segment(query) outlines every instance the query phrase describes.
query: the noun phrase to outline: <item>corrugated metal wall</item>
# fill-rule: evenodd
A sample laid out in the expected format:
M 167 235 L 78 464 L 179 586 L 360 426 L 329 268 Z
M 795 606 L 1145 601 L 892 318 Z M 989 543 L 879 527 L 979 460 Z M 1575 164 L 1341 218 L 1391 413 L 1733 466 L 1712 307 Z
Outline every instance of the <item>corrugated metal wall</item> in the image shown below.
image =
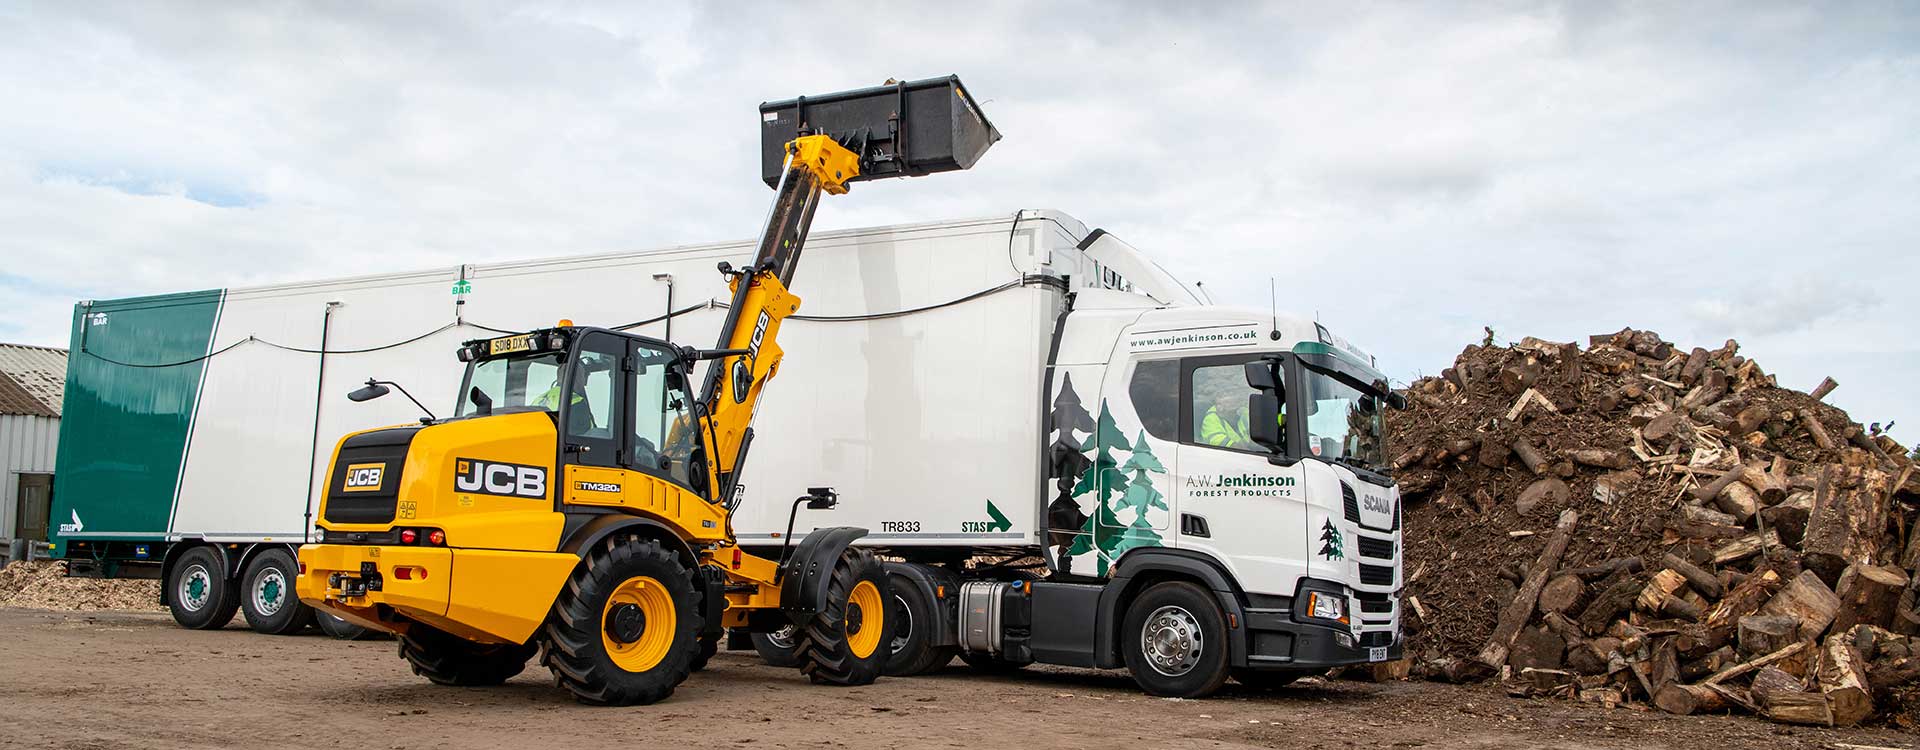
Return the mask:
M 50 473 L 54 471 L 59 424 L 59 419 L 35 416 L 0 415 L 0 481 L 4 481 L 4 495 L 0 507 L 0 538 L 12 538 L 16 528 L 18 473 Z

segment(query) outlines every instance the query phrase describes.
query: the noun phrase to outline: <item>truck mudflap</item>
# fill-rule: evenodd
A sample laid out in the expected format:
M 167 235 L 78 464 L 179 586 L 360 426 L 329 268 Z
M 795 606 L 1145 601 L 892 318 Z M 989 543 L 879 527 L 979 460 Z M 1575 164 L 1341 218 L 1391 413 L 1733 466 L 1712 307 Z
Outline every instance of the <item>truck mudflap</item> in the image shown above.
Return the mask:
M 419 622 L 476 642 L 525 644 L 544 620 L 557 593 L 580 559 L 574 554 L 370 545 L 303 545 L 298 552 L 301 569 L 295 588 L 302 601 L 359 625 L 390 632 L 403 632 L 409 622 Z

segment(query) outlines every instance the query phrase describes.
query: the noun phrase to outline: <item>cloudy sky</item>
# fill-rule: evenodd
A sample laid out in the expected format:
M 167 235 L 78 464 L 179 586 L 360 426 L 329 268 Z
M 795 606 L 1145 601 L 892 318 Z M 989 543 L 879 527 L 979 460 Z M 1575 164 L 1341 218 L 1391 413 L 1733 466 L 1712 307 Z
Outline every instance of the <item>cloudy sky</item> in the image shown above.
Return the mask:
M 1895 436 L 1920 436 L 1920 351 L 1912 293 L 1920 262 L 1920 7 L 1909 3 L 1646 3 L 1326 4 L 916 3 L 299 4 L 194 5 L 0 2 L 0 341 L 63 345 L 74 300 L 741 238 L 755 233 L 771 194 L 757 180 L 758 101 L 958 72 L 1006 137 L 975 170 L 828 202 L 815 225 L 822 229 L 1058 208 L 1124 237 L 1221 301 L 1265 306 L 1269 275 L 1280 279 L 1282 306 L 1318 317 L 1373 352 L 1397 375 L 1433 374 L 1490 325 L 1503 340 L 1531 335 L 1564 341 L 1631 325 L 1711 348 L 1731 337 L 1789 386 L 1806 389 L 1830 373 L 1844 384 L 1832 399 L 1863 421 L 1900 420 Z

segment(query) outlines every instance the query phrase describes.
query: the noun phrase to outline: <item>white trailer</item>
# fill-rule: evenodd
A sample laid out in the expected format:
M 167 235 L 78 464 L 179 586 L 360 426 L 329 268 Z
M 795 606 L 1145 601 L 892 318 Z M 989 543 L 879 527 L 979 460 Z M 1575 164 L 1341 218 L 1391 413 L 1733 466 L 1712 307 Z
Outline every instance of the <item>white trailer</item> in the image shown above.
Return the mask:
M 772 555 L 816 526 L 866 527 L 862 542 L 896 556 L 895 674 L 926 671 L 957 655 L 986 670 L 1040 662 L 1131 669 L 1151 691 L 1175 694 L 1231 674 L 1264 684 L 1335 665 L 1399 658 L 1399 494 L 1384 471 L 1380 410 L 1391 397 L 1371 359 L 1312 321 L 1265 311 L 1204 305 L 1134 249 L 1059 212 L 1027 210 L 1009 216 L 814 234 L 792 289 L 807 303 L 782 331 L 789 352 L 761 411 L 733 517 L 739 542 Z M 304 626 L 309 611 L 289 594 L 293 545 L 315 540 L 314 513 L 332 475 L 327 460 L 341 434 L 456 413 L 463 382 L 453 355 L 462 342 L 570 322 L 683 341 L 712 341 L 728 295 L 717 262 L 741 263 L 755 248 L 740 242 L 78 304 L 55 495 L 55 554 L 94 574 L 162 576 L 164 598 L 183 625 L 223 625 L 239 606 L 257 629 L 281 633 Z M 372 377 L 399 383 L 412 397 L 350 403 L 342 394 Z M 839 493 L 838 509 L 789 517 L 793 499 L 824 485 Z M 756 644 L 773 660 L 782 659 L 780 633 L 760 633 Z M 1246 417 L 1264 404 L 1281 415 L 1266 429 Z

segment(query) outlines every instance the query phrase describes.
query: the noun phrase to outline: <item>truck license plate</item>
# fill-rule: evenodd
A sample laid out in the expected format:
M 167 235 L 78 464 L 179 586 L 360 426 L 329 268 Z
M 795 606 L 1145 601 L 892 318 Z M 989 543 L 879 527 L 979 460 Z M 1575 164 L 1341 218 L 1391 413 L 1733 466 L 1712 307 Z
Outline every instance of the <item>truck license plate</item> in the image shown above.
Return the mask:
M 1368 661 L 1374 663 L 1387 661 L 1388 657 L 1388 647 L 1370 647 L 1368 654 Z

